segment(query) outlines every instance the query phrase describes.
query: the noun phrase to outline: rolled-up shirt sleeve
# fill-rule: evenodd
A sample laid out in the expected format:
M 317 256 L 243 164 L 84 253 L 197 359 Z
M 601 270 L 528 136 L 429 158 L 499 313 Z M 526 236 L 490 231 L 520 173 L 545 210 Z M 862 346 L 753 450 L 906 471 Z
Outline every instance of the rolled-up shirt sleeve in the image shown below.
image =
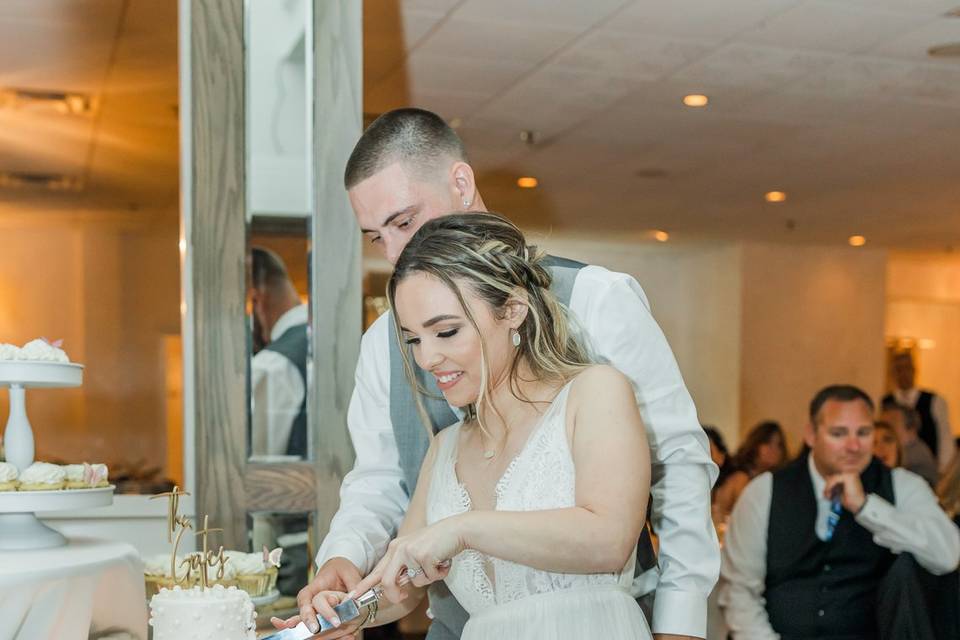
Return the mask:
M 571 298 L 570 309 L 589 346 L 599 360 L 613 365 L 631 379 L 652 452 L 651 523 L 660 543 L 658 559 L 660 573 L 656 589 L 652 622 L 653 632 L 704 637 L 706 632 L 707 600 L 717 580 L 720 564 L 719 547 L 710 516 L 710 491 L 718 470 L 710 458 L 708 441 L 699 423 L 694 405 L 666 339 L 652 315 L 644 291 L 633 277 L 588 265 L 579 271 Z
M 355 379 L 355 385 L 348 410 L 348 428 L 356 456 L 354 467 L 344 478 L 340 492 L 340 505 L 331 523 L 329 531 L 318 552 L 316 560 L 319 565 L 334 557 L 344 557 L 356 565 L 363 574 L 369 573 L 383 554 L 400 525 L 409 503 L 409 498 L 403 486 L 403 476 L 389 410 L 389 317 L 384 313 L 363 336 Z
M 872 533 L 874 542 L 896 553 L 908 552 L 913 555 L 919 564 L 937 576 L 955 570 L 960 562 L 960 531 L 942 510 L 928 484 L 919 476 L 901 468 L 892 470 L 896 507 L 876 494 L 870 494 L 856 517 L 858 523 Z

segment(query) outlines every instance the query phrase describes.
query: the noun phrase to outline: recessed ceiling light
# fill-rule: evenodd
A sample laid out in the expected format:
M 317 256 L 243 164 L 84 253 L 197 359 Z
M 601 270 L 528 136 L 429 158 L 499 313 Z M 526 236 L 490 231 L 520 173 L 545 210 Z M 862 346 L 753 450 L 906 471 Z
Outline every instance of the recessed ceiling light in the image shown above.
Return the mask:
M 689 107 L 706 107 L 710 99 L 705 95 L 699 94 L 692 94 L 684 96 L 683 101 L 684 104 Z
M 782 191 L 772 191 L 765 193 L 764 197 L 767 202 L 773 203 L 777 203 L 784 202 L 787 198 L 787 194 Z
M 854 235 L 849 237 L 848 242 L 851 246 L 856 247 L 860 247 L 866 245 L 866 238 L 861 235 Z
M 669 233 L 665 231 L 661 230 L 656 230 L 653 234 L 654 239 L 655 239 L 659 242 L 667 242 L 669 239 Z
M 518 178 L 517 183 L 518 187 L 528 189 L 536 188 L 538 186 L 538 182 L 537 178 L 530 176 L 525 176 Z

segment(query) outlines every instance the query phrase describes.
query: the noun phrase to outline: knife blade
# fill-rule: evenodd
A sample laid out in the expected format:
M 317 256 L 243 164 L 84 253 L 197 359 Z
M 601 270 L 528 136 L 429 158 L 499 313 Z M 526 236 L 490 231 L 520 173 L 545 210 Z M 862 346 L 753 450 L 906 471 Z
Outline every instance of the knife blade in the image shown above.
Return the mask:
M 261 639 L 262 640 L 304 640 L 318 634 L 309 631 L 305 623 L 302 622 L 295 627 L 290 629 L 286 629 Z M 333 607 L 341 621 L 343 623 L 356 619 L 360 614 L 359 609 L 355 600 L 347 600 Z M 320 633 L 328 630 L 334 628 L 332 623 L 322 616 L 318 616 L 318 621 L 320 625 Z

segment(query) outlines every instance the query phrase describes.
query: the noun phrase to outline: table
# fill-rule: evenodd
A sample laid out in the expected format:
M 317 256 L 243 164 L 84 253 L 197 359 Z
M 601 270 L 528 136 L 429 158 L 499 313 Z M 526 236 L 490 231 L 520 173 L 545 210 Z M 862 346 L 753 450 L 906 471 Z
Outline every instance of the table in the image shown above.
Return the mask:
M 138 552 L 128 544 L 91 538 L 69 538 L 66 546 L 51 549 L 0 552 L 0 640 L 86 640 L 90 637 L 109 637 L 109 632 L 126 632 L 126 637 L 142 640 L 147 639 L 147 614 L 142 566 Z

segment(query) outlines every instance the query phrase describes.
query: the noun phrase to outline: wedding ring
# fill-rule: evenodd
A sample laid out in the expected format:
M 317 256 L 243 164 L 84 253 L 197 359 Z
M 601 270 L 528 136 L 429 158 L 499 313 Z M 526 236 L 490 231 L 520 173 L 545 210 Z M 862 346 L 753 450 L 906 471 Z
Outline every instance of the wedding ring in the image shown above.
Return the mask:
M 425 573 L 421 567 L 408 567 L 406 573 L 407 577 L 412 580 L 419 575 Z

